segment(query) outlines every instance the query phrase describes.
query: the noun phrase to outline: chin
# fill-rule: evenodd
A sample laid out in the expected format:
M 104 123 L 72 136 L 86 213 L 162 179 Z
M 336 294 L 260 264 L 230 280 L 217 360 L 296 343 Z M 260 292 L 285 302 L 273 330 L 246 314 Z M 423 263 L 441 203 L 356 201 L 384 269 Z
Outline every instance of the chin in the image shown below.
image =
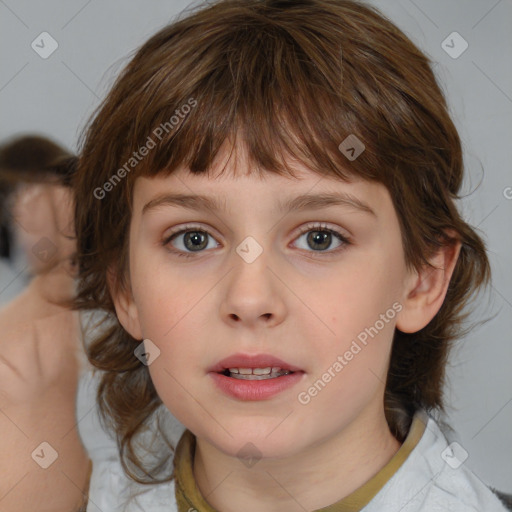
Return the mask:
M 301 433 L 284 429 L 280 431 L 274 430 L 277 423 L 273 421 L 264 422 L 264 425 L 256 426 L 254 428 L 240 427 L 238 425 L 228 424 L 223 425 L 226 430 L 233 435 L 229 437 L 222 428 L 214 432 L 205 432 L 197 431 L 198 435 L 214 446 L 228 456 L 244 459 L 252 456 L 256 459 L 265 458 L 284 458 L 295 455 L 303 441 L 296 436 Z
M 239 458 L 243 461 L 254 457 L 254 460 L 261 459 L 284 459 L 296 455 L 298 446 L 293 442 L 288 443 L 283 439 L 276 439 L 272 441 L 264 438 L 259 439 L 241 438 L 238 443 L 233 443 L 235 446 L 230 447 L 228 455 Z

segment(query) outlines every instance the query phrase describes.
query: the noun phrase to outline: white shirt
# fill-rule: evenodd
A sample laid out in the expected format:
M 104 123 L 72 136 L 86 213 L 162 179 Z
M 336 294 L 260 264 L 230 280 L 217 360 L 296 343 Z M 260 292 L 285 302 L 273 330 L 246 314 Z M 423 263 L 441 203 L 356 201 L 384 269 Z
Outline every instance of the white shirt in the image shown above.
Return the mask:
M 472 472 L 463 461 L 464 455 L 456 447 L 449 443 L 435 420 L 420 410 L 419 415 L 426 424 L 426 428 L 422 437 L 403 464 L 368 505 L 362 511 L 367 512 L 507 512 L 506 508 L 488 487 L 477 477 Z

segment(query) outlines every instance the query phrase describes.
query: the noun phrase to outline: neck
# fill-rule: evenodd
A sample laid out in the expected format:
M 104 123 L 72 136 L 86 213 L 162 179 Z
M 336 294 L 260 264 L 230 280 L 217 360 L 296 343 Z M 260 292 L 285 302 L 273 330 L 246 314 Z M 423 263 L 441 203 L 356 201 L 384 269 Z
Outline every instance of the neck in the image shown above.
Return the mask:
M 297 453 L 284 459 L 261 459 L 250 469 L 243 468 L 238 458 L 226 455 L 204 440 L 197 439 L 196 451 L 194 461 L 194 475 L 200 492 L 215 509 L 224 512 L 246 511 L 253 512 L 264 510 L 271 512 L 284 510 L 302 512 L 306 510 L 316 510 L 333 504 L 347 496 L 370 479 L 387 464 L 401 445 L 390 432 L 383 410 L 376 414 L 369 410 L 364 412 L 343 430 L 323 440 L 305 452 Z

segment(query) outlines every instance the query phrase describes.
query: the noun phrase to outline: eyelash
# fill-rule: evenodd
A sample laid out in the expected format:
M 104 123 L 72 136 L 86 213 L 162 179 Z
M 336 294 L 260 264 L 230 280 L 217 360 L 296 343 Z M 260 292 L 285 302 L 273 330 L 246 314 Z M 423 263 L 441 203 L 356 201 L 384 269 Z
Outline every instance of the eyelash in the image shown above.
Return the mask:
M 331 255 L 336 254 L 352 244 L 351 238 L 341 234 L 336 230 L 328 227 L 324 224 L 310 224 L 302 227 L 296 238 L 298 238 L 311 231 L 327 232 L 335 236 L 343 244 L 336 249 L 328 251 L 307 251 L 319 255 L 313 257 L 325 257 L 324 254 Z M 208 231 L 201 227 L 196 225 L 187 225 L 178 231 L 172 232 L 162 241 L 162 244 L 165 248 L 176 236 L 191 232 L 198 232 L 205 233 L 209 236 L 213 236 Z M 168 248 L 169 252 L 173 253 L 179 257 L 189 258 L 194 257 L 194 253 L 189 253 L 178 250 Z M 197 251 L 200 253 L 205 251 Z

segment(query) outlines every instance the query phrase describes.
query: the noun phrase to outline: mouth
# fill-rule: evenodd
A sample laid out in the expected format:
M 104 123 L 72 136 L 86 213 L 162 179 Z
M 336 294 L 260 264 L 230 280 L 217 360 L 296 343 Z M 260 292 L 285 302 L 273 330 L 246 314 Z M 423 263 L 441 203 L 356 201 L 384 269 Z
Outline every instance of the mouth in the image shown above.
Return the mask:
M 286 375 L 288 375 L 295 372 L 277 367 L 267 367 L 265 368 L 230 368 L 218 373 L 228 377 L 243 380 L 265 380 L 277 378 Z
M 234 354 L 211 367 L 208 372 L 217 388 L 226 395 L 237 400 L 248 401 L 256 401 L 272 399 L 301 382 L 305 375 L 305 371 L 300 368 L 268 354 L 253 355 L 241 354 Z
M 251 355 L 243 354 L 235 354 L 220 361 L 208 371 L 240 380 L 264 380 L 275 379 L 280 377 L 298 372 L 305 373 L 300 368 L 268 354 Z

